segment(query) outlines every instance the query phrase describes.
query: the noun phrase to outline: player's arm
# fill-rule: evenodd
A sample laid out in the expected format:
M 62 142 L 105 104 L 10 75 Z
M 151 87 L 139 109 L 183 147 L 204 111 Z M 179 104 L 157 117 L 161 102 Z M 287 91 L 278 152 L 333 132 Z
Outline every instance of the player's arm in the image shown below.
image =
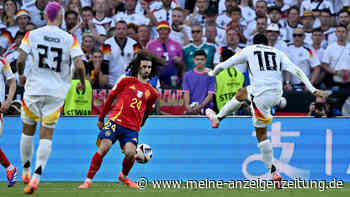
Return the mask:
M 105 103 L 102 111 L 99 116 L 99 119 L 98 120 L 103 122 L 105 117 L 109 111 L 113 102 L 117 95 L 116 90 L 110 90 L 112 91 L 108 94 L 107 99 Z
M 27 53 L 23 50 L 20 47 L 18 50 L 19 53 L 16 63 L 17 70 L 18 72 L 20 85 L 24 85 L 25 81 L 24 73 L 25 63 L 27 57 Z
M 109 93 L 107 97 L 107 99 L 103 107 L 103 109 L 99 116 L 98 122 L 104 122 L 104 119 L 107 114 L 111 108 L 113 102 L 118 95 L 122 90 L 124 85 L 124 81 L 126 80 L 120 79 L 112 89 Z
M 78 57 L 74 57 L 73 59 L 75 67 L 74 73 L 79 73 L 79 77 L 81 86 L 80 88 L 85 89 L 85 67 L 83 62 L 81 58 L 81 56 L 76 56 Z
M 239 51 L 234 55 L 230 57 L 230 58 L 223 62 L 222 62 L 215 66 L 214 70 L 209 72 L 208 73 L 209 76 L 215 76 L 221 72 L 223 70 L 229 67 L 231 67 L 240 64 L 245 63 L 247 60 L 247 55 L 246 57 L 247 49 L 247 48 L 244 49 Z
M 85 66 L 81 58 L 84 54 L 76 37 L 72 34 L 71 40 L 68 41 L 72 42 L 70 44 L 70 55 L 73 60 L 75 67 L 74 73 L 79 73 L 80 84 L 78 87 L 78 89 L 85 89 L 85 75 L 86 77 L 85 70 Z
M 152 100 L 151 99 L 147 105 L 146 111 L 145 111 L 141 125 L 141 127 L 144 125 L 147 119 L 152 112 L 153 111 L 155 110 L 157 99 L 158 101 L 158 95 L 156 95 Z
M 291 61 L 288 57 L 284 54 L 281 59 L 284 69 L 288 71 L 294 75 L 301 81 L 303 82 L 309 91 L 315 94 L 318 90 L 313 86 L 308 78 L 302 70 L 293 63 Z

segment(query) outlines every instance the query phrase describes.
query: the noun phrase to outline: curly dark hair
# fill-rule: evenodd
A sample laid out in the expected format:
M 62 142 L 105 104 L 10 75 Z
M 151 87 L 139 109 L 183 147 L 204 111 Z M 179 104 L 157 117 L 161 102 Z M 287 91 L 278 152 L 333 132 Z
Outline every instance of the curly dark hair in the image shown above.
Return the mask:
M 131 61 L 126 69 L 126 72 L 129 72 L 131 76 L 137 77 L 140 67 L 141 61 L 144 60 L 151 61 L 152 63 L 152 68 L 149 77 L 152 78 L 158 75 L 161 71 L 161 67 L 166 64 L 166 61 L 161 57 L 153 52 L 146 49 L 144 49 L 137 51 L 134 55 L 134 57 L 132 61 Z

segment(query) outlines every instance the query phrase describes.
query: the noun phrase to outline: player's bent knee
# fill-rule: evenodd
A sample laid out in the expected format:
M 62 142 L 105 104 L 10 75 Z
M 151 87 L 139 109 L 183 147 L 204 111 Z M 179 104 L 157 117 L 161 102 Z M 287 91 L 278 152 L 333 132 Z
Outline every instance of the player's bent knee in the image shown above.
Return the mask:
M 102 139 L 98 149 L 98 153 L 103 156 L 109 151 L 112 146 L 112 141 L 108 139 Z
M 136 145 L 132 143 L 127 143 L 124 148 L 125 151 L 124 152 L 125 156 L 130 159 L 134 158 L 134 157 L 136 153 Z

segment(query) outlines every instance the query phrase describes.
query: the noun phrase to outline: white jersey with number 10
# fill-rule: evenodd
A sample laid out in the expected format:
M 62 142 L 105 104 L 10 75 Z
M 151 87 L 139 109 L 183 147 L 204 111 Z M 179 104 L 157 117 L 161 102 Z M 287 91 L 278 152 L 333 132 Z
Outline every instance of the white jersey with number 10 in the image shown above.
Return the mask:
M 80 45 L 74 36 L 60 29 L 59 27 L 49 25 L 26 33 L 26 34 L 22 41 L 20 48 L 33 58 L 33 65 L 28 75 L 25 87 L 25 91 L 27 95 L 46 95 L 64 98 L 70 86 L 71 80 L 71 70 L 70 66 L 72 58 L 83 55 Z
M 282 71 L 286 70 L 302 78 L 311 91 L 315 90 L 307 79 L 305 79 L 305 74 L 292 63 L 286 54 L 279 50 L 275 48 L 269 46 L 261 45 L 251 45 L 243 49 L 238 52 L 233 56 L 224 62 L 217 65 L 222 68 L 226 68 L 234 65 L 246 63 L 249 72 L 252 89 L 251 95 L 255 96 L 259 95 L 267 90 L 274 89 L 278 89 L 282 91 L 282 86 L 283 80 Z

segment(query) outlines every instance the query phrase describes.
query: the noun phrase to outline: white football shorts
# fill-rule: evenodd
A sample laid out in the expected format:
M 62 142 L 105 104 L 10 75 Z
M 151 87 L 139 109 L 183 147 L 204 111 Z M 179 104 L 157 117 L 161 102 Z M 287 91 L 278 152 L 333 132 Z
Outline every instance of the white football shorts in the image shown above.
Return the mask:
M 267 127 L 268 124 L 271 124 L 273 117 L 271 113 L 272 107 L 278 105 L 282 96 L 282 91 L 278 89 L 275 90 L 267 90 L 257 96 L 253 96 L 252 98 L 251 105 L 251 109 L 253 117 L 253 123 L 255 127 L 259 128 L 263 128 Z
M 41 122 L 42 126 L 49 128 L 54 128 L 59 118 L 62 109 L 64 104 L 64 99 L 56 97 L 51 96 L 35 95 L 27 95 L 25 93 L 22 102 L 21 114 L 21 118 L 23 122 L 30 125 L 34 125 L 36 121 L 37 122 Z

